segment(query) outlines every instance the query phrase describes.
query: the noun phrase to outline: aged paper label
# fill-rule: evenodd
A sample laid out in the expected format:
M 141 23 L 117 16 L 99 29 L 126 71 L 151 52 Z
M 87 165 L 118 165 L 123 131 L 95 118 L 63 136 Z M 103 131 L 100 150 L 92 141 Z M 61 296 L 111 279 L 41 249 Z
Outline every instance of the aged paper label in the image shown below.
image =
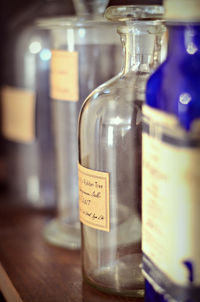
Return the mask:
M 109 203 L 109 173 L 101 172 L 85 168 L 79 164 L 78 166 L 79 174 L 79 201 L 80 221 L 85 224 L 93 228 L 109 232 L 110 230 L 110 226 Z
M 78 52 L 70 52 L 62 50 L 52 50 L 51 67 L 50 77 L 51 97 L 54 99 L 68 101 L 75 101 L 75 102 L 79 100 L 79 89 L 78 66 Z
M 194 140 L 186 139 L 188 135 L 183 129 L 173 128 L 178 122 L 175 117 L 144 106 L 144 120 L 143 134 L 142 183 L 142 210 L 143 216 L 142 239 L 142 250 L 158 268 L 171 280 L 176 284 L 186 286 L 190 284 L 200 286 L 200 246 L 199 239 L 200 219 L 199 220 L 200 207 L 200 138 Z
M 23 142 L 32 142 L 35 138 L 35 105 L 36 101 L 34 92 L 7 86 L 3 87 L 1 92 L 2 102 L 2 130 L 3 134 L 6 138 L 14 141 Z

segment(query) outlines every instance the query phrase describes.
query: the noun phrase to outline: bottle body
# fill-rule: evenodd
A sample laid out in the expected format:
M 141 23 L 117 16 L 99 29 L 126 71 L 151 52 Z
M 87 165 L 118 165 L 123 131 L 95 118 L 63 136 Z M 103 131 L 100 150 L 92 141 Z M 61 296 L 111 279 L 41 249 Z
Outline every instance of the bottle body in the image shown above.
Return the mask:
M 88 15 L 87 19 L 81 17 L 52 20 L 48 26 L 52 27 L 51 34 L 52 63 L 51 66 L 51 98 L 54 138 L 54 144 L 56 164 L 56 197 L 58 216 L 45 230 L 45 237 L 52 243 L 64 246 L 70 248 L 80 248 L 80 227 L 78 205 L 78 175 L 77 162 L 78 156 L 77 133 L 77 125 L 79 112 L 85 98 L 94 88 L 118 73 L 121 67 L 121 48 L 118 36 L 113 34 L 116 32 L 116 26 L 109 23 L 101 17 L 89 17 Z M 59 61 L 62 57 L 63 62 L 59 67 Z M 109 59 L 113 55 L 112 64 Z
M 144 154 L 143 159 L 143 215 L 144 219 L 143 232 L 143 268 L 146 280 L 146 301 L 153 301 L 194 301 L 198 301 L 200 296 L 199 285 L 199 264 L 198 260 L 199 246 L 196 234 L 198 227 L 198 219 L 195 213 L 199 212 L 198 175 L 197 167 L 199 163 L 199 141 L 198 122 L 200 115 L 198 96 L 200 92 L 199 87 L 199 75 L 200 57 L 199 53 L 200 41 L 200 28 L 198 23 L 174 24 L 169 24 L 169 43 L 167 59 L 150 78 L 147 85 L 146 104 L 144 112 L 143 141 Z M 149 175 L 153 171 L 158 172 L 152 176 L 149 182 Z M 155 219 L 155 213 L 159 210 L 159 216 Z M 155 252 L 155 245 L 160 252 Z M 159 238 L 165 238 L 165 242 Z M 158 200 L 163 200 L 159 204 Z M 153 206 L 150 208 L 151 201 Z M 158 182 L 158 173 L 160 177 Z M 151 238 L 151 242 L 147 237 Z
M 16 39 L 10 40 L 11 44 L 8 49 L 7 58 L 6 74 L 4 78 L 4 85 L 2 89 L 2 109 L 3 115 L 2 128 L 3 134 L 6 139 L 7 150 L 8 180 L 9 193 L 16 196 L 16 200 L 38 207 L 52 207 L 54 204 L 54 187 L 53 164 L 52 135 L 50 115 L 49 90 L 49 62 L 50 58 L 49 39 L 49 35 L 48 31 L 38 29 L 31 25 L 19 31 Z
M 126 85 L 127 96 L 123 93 L 127 78 L 123 80 L 119 79 L 106 85 L 105 90 L 100 92 L 97 99 L 90 102 L 86 102 L 80 118 L 80 164 L 85 167 L 97 171 L 101 171 L 109 173 L 109 204 L 110 232 L 95 229 L 82 223 L 83 251 L 82 249 L 83 274 L 88 282 L 105 291 L 128 295 L 132 295 L 133 290 L 136 296 L 143 296 L 143 279 L 140 271 L 141 255 L 141 235 L 140 186 L 140 171 L 141 141 L 140 137 L 141 131 L 141 112 L 142 100 L 133 101 L 132 97 L 127 97 L 133 93 L 132 87 Z M 117 95 L 121 97 L 116 102 L 114 95 L 117 89 Z M 105 94 L 109 91 L 109 95 Z
M 82 261 L 84 278 L 92 285 L 103 291 L 121 295 L 142 297 L 144 293 L 144 281 L 140 270 L 141 258 L 141 118 L 141 110 L 144 99 L 145 84 L 151 69 L 159 57 L 160 49 L 160 41 L 162 34 L 161 25 L 140 21 L 125 26 L 117 27 L 124 49 L 124 65 L 121 73 L 96 89 L 88 96 L 81 110 L 79 121 L 79 205 L 82 235 Z M 134 5 L 130 14 L 135 11 Z M 141 7 L 139 11 L 145 8 Z
M 28 7 L 26 11 L 16 17 L 9 25 L 7 32 L 8 38 L 6 42 L 6 48 L 4 52 L 3 81 L 1 94 L 2 118 L 2 130 L 6 147 L 6 159 L 8 191 L 11 199 L 14 195 L 16 201 L 25 203 L 27 205 L 42 208 L 55 207 L 55 181 L 54 174 L 53 141 L 51 111 L 49 93 L 49 84 L 50 62 L 51 55 L 50 48 L 50 31 L 38 28 L 35 19 L 42 16 L 47 19 L 51 16 L 55 16 L 63 14 L 74 13 L 73 6 L 71 2 L 67 4 L 62 0 L 57 1 L 51 0 L 44 0 Z

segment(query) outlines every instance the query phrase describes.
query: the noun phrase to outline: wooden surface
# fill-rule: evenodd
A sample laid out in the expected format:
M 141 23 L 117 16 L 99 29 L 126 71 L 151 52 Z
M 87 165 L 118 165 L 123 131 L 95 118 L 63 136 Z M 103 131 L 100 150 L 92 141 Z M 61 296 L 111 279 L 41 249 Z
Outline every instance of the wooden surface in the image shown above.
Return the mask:
M 52 246 L 44 241 L 42 234 L 43 227 L 56 213 L 33 210 L 5 202 L 0 202 L 0 291 L 8 302 L 71 302 L 142 302 L 143 299 L 107 295 L 94 289 L 82 281 L 80 255 L 80 251 L 72 251 Z

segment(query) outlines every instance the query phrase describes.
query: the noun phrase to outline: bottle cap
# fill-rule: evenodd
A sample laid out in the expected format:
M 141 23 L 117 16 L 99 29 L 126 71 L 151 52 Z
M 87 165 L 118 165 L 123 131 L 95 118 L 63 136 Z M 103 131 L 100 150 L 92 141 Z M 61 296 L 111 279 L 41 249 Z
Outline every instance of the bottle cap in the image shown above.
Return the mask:
M 164 18 L 168 21 L 200 21 L 200 0 L 164 0 L 164 4 L 165 12 Z

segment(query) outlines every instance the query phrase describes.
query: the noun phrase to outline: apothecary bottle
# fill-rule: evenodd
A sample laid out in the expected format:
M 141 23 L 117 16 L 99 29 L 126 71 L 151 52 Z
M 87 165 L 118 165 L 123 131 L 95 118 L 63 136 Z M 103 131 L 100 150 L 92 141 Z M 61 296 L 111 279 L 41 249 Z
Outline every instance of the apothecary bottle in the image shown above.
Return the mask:
M 80 115 L 79 124 L 79 205 L 82 235 L 82 257 L 83 275 L 86 281 L 100 290 L 111 293 L 141 297 L 144 293 L 144 284 L 140 267 L 142 254 L 141 253 L 141 120 L 142 116 L 141 110 L 144 99 L 145 86 L 148 77 L 160 62 L 163 34 L 165 30 L 160 19 L 163 12 L 162 6 L 133 6 L 112 6 L 106 9 L 106 16 L 109 20 L 120 22 L 117 31 L 120 36 L 123 48 L 123 69 L 119 74 L 93 91 L 84 102 Z
M 56 16 L 61 14 L 71 14 L 74 12 L 72 2 L 63 0 L 44 0 L 37 2 L 15 20 L 13 21 L 8 29 L 8 38 L 6 41 L 6 50 L 4 53 L 4 63 L 3 86 L 1 90 L 2 120 L 2 132 L 6 141 L 6 159 L 8 178 L 8 184 L 9 194 L 15 202 L 22 202 L 28 205 L 44 208 L 55 206 L 55 188 L 53 153 L 53 137 L 51 123 L 51 116 L 49 94 L 49 74 L 51 53 L 50 48 L 49 31 L 40 29 L 35 24 L 36 19 L 40 16 L 48 19 L 51 16 Z
M 147 85 L 146 98 L 146 103 L 143 109 L 143 183 L 142 200 L 143 224 L 142 231 L 143 270 L 146 281 L 146 301 L 151 302 L 171 301 L 176 302 L 195 302 L 200 301 L 200 253 L 199 234 L 200 224 L 199 220 L 200 206 L 200 134 L 199 130 L 200 120 L 200 1 L 165 0 L 164 4 L 165 8 L 165 17 L 169 35 L 168 54 L 166 59 L 150 78 Z
M 50 91 L 54 136 L 55 162 L 56 185 L 56 203 L 58 215 L 51 221 L 46 226 L 44 230 L 44 236 L 51 243 L 73 249 L 80 248 L 80 226 L 78 206 L 78 170 L 77 166 L 78 158 L 77 127 L 78 117 L 81 106 L 86 97 L 93 89 L 113 76 L 121 69 L 121 47 L 119 37 L 115 35 L 116 29 L 116 25 L 109 22 L 103 17 L 103 13 L 106 7 L 108 1 L 86 1 L 80 0 L 74 2 L 76 10 L 76 17 L 71 17 L 52 19 L 46 23 L 41 20 L 40 26 L 45 26 L 50 28 L 51 32 L 51 73 L 50 77 L 51 93 Z

